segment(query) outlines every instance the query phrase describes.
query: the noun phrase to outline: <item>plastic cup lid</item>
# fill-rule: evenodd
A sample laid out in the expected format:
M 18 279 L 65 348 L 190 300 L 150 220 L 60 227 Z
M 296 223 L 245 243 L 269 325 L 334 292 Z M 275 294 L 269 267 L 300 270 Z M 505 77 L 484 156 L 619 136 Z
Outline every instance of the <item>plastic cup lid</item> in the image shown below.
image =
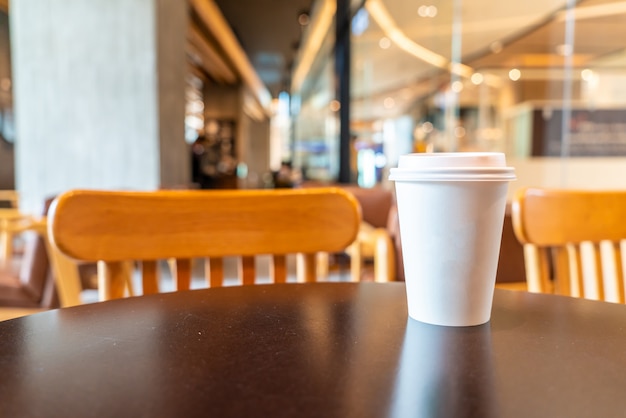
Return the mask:
M 398 167 L 391 169 L 389 179 L 393 181 L 510 181 L 516 179 L 513 167 L 507 167 L 504 153 L 482 152 L 458 153 L 419 153 L 400 156 Z

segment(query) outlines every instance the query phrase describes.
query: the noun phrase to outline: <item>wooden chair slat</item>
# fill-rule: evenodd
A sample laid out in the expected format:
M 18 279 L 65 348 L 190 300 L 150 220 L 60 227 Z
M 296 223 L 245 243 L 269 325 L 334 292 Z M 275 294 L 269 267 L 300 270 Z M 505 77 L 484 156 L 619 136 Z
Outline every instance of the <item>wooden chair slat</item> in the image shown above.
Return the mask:
M 324 281 L 328 279 L 329 275 L 330 254 L 327 252 L 320 252 L 316 254 L 316 281 Z
M 583 294 L 586 299 L 597 300 L 603 300 L 603 296 L 602 287 L 600 282 L 602 273 L 600 269 L 599 256 L 596 248 L 594 244 L 590 242 L 582 242 L 579 247 L 582 264 L 582 272 Z
M 317 260 L 315 254 L 307 253 L 308 254 L 298 253 L 297 256 L 297 280 L 302 283 L 309 282 L 315 282 L 317 277 L 316 264 Z
M 239 274 L 241 281 L 243 285 L 251 285 L 255 283 L 255 278 L 256 274 L 255 267 L 255 261 L 254 257 L 246 256 L 248 257 L 239 257 Z
M 620 263 L 621 253 L 619 243 L 614 243 L 610 241 L 602 241 L 599 245 L 599 251 L 601 263 L 602 277 L 602 283 L 604 291 L 604 300 L 616 303 L 624 303 L 623 278 Z
M 531 292 L 541 293 L 550 291 L 550 283 L 543 277 L 547 277 L 549 268 L 548 259 L 545 249 L 540 250 L 537 246 L 530 244 L 526 244 L 523 246 L 525 258 L 525 268 L 527 276 L 528 290 Z
M 142 262 L 142 285 L 144 294 L 155 294 L 159 292 L 159 276 L 158 271 L 157 262 L 152 260 L 146 260 Z
M 376 282 L 384 282 L 391 281 L 396 274 L 395 255 L 393 250 L 394 246 L 390 236 L 384 228 L 378 228 L 373 231 L 375 250 L 374 264 L 375 272 L 374 276 Z
M 551 264 L 554 271 L 555 279 L 552 284 L 554 293 L 564 295 L 568 295 L 570 291 L 570 285 L 569 278 L 571 265 L 566 248 L 553 248 L 548 253 L 552 256 Z
M 189 290 L 191 286 L 191 268 L 192 260 L 187 258 L 182 258 L 180 259 L 176 259 L 175 280 L 176 290 Z
M 205 269 L 209 272 L 209 279 L 208 283 L 210 287 L 223 287 L 224 270 L 223 263 L 223 258 L 219 257 L 212 257 L 206 259 Z
M 287 261 L 285 255 L 275 255 L 271 257 L 270 270 L 270 276 L 271 280 L 275 283 L 287 283 Z
M 350 269 L 351 281 L 354 282 L 359 281 L 362 275 L 363 266 L 362 263 L 363 256 L 362 255 L 362 245 L 359 241 L 355 241 L 349 248 L 349 253 L 351 258 Z
M 127 276 L 128 274 L 127 263 L 123 262 L 110 262 L 98 261 L 98 275 L 100 299 L 102 300 L 106 300 L 124 297 L 127 284 Z
M 621 287 L 623 291 L 623 297 L 626 304 L 626 240 L 621 240 L 619 243 L 619 269 L 621 274 L 622 282 Z
M 564 277 L 561 279 L 569 281 L 569 295 L 576 297 L 583 297 L 582 267 L 582 262 L 579 249 L 575 244 L 567 244 L 565 247 L 568 255 L 569 265 L 569 277 Z

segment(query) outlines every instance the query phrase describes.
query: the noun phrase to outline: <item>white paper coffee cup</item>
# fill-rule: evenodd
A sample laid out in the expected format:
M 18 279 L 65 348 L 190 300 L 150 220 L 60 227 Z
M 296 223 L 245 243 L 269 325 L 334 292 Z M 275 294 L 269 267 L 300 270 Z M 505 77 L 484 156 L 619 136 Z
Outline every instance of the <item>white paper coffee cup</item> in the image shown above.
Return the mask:
M 389 179 L 395 182 L 405 275 L 409 316 L 422 322 L 438 325 L 457 326 L 472 326 L 488 322 L 490 318 L 509 181 L 515 179 L 514 168 L 506 166 L 505 156 L 501 153 L 423 153 L 402 155 L 397 168 L 391 168 Z

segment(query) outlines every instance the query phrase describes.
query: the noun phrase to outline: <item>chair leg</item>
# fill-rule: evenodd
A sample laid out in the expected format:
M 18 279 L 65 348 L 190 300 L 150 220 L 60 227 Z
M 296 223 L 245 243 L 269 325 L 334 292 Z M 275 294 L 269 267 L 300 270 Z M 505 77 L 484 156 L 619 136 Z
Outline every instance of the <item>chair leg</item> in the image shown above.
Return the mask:
M 350 246 L 348 250 L 350 257 L 350 274 L 352 282 L 358 282 L 361 280 L 362 270 L 362 264 L 363 262 L 362 257 L 362 252 L 361 243 L 357 238 Z
M 83 304 L 80 296 L 82 289 L 81 281 L 78 266 L 76 262 L 62 254 L 52 245 L 46 240 L 46 244 L 52 267 L 53 273 L 61 307 L 68 307 Z
M 125 292 L 128 280 L 128 269 L 125 262 L 105 262 L 99 261 L 98 264 L 99 297 L 100 301 L 120 298 L 124 297 Z
M 387 282 L 395 280 L 395 260 L 394 247 L 388 232 L 382 228 L 378 228 L 373 232 L 374 252 L 374 260 L 375 282 Z
M 301 283 L 310 282 L 315 282 L 317 278 L 316 265 L 316 253 L 308 254 L 298 253 L 296 258 L 297 262 L 297 281 Z
M 328 252 L 321 252 L 316 254 L 316 263 L 317 281 L 326 281 L 329 276 L 329 259 L 330 257 Z

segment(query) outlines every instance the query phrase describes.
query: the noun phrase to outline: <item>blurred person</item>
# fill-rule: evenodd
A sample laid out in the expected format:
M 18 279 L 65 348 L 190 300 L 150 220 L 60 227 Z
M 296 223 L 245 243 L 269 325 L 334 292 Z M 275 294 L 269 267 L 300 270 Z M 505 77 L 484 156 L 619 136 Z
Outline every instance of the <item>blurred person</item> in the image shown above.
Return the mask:
M 210 169 L 207 159 L 210 157 L 210 145 L 203 129 L 198 131 L 198 136 L 191 146 L 191 160 L 192 182 L 202 189 L 214 188 L 214 179 L 206 169 Z
M 294 176 L 294 172 L 290 161 L 283 161 L 281 165 L 280 169 L 274 173 L 274 188 L 293 188 L 295 185 Z

